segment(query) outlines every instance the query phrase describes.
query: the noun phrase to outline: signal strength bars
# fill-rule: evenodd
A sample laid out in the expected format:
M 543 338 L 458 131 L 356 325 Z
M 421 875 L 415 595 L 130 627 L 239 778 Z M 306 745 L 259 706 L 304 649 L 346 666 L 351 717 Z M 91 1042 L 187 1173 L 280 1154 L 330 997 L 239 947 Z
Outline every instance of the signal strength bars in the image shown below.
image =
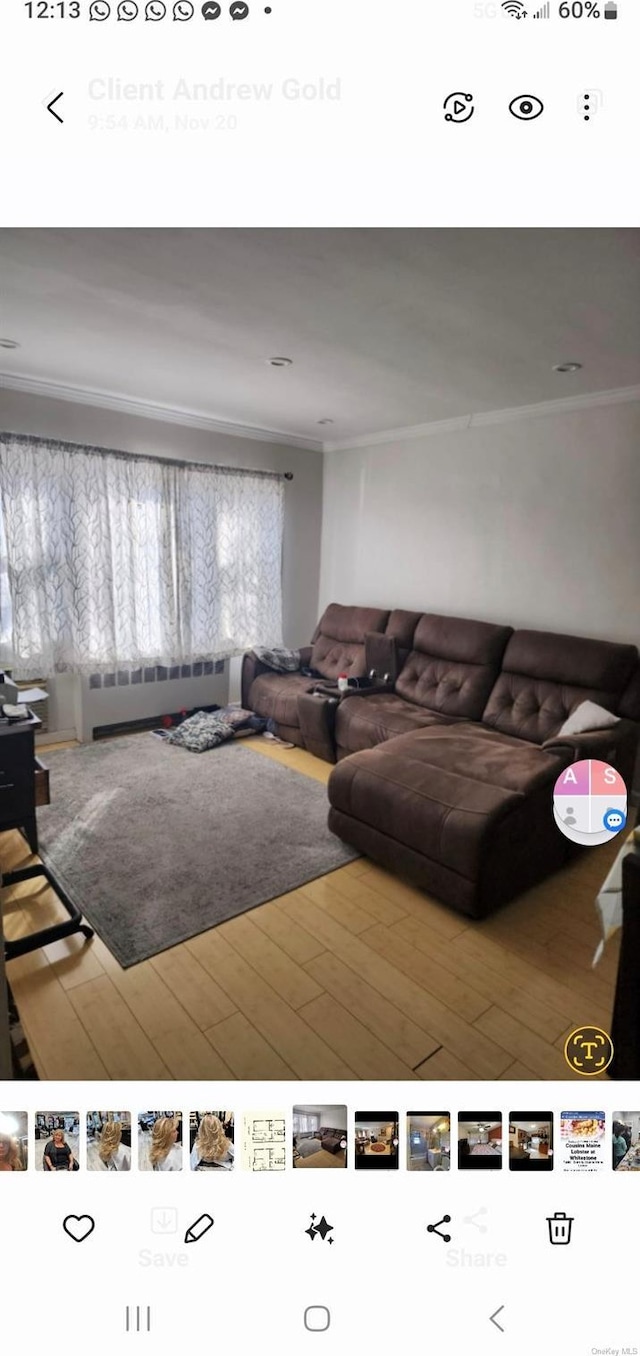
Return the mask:
M 551 14 L 550 0 L 547 0 L 547 3 L 543 4 L 538 11 L 535 12 L 532 17 L 535 19 L 549 19 Z

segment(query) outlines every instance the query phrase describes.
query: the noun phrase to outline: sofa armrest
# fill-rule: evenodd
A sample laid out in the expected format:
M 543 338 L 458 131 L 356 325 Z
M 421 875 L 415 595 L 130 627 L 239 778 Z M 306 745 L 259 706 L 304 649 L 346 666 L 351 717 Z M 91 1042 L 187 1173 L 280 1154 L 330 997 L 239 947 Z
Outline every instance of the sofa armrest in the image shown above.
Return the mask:
M 299 694 L 297 703 L 300 729 L 305 749 L 325 761 L 336 763 L 335 737 L 335 721 L 339 700 L 337 695 L 322 695 L 315 692 Z
M 251 687 L 255 679 L 259 674 L 269 672 L 268 666 L 264 665 L 252 651 L 248 651 L 243 654 L 241 676 L 241 704 L 244 709 L 251 709 L 249 697 Z
M 564 736 L 557 735 L 545 741 L 542 746 L 545 751 L 565 758 L 567 765 L 585 759 L 597 759 L 610 764 L 618 771 L 630 790 L 640 734 L 640 727 L 633 721 L 620 719 L 615 725 L 603 730 L 587 731 L 579 734 Z
M 241 704 L 244 709 L 251 709 L 249 699 L 250 690 L 254 679 L 262 673 L 275 672 L 268 666 L 262 663 L 252 651 L 247 651 L 243 654 L 241 677 Z M 311 645 L 300 649 L 300 664 L 301 668 L 309 667 L 312 650 Z

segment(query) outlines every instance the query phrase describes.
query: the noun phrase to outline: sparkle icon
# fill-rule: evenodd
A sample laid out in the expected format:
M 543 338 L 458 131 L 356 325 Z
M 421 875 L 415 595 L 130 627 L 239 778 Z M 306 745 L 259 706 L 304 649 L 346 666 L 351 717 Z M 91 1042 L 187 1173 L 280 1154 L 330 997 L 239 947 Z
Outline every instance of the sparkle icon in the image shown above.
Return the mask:
M 333 1226 L 327 1222 L 326 1218 L 324 1214 L 316 1224 L 317 1216 L 311 1213 L 310 1220 L 310 1227 L 304 1231 L 313 1242 L 318 1235 L 322 1241 L 331 1244 L 334 1242 L 333 1233 Z

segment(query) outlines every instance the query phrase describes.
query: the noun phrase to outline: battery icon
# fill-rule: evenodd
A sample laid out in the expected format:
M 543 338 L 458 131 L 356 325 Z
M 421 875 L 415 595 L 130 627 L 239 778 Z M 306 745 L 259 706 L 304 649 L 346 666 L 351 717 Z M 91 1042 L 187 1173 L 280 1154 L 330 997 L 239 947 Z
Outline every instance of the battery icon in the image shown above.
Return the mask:
M 617 20 L 618 16 L 618 7 L 614 0 L 607 0 L 604 9 L 604 16 L 606 20 Z

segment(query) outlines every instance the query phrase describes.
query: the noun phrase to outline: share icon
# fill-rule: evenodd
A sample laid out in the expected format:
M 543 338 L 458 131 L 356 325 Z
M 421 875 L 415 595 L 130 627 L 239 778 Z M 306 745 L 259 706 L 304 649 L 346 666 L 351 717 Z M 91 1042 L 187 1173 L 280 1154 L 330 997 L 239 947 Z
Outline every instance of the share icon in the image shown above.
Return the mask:
M 482 1207 L 472 1215 L 465 1217 L 463 1222 L 474 1226 L 483 1234 L 487 1232 L 487 1225 L 483 1223 L 478 1223 L 478 1217 L 481 1216 L 487 1215 L 488 1212 L 486 1207 Z
M 451 1216 L 447 1214 L 440 1220 L 434 1224 L 429 1224 L 427 1227 L 427 1232 L 438 1235 L 445 1243 L 449 1243 L 451 1240 L 451 1235 L 442 1233 L 440 1230 L 439 1226 L 443 1224 L 449 1224 L 451 1221 Z

